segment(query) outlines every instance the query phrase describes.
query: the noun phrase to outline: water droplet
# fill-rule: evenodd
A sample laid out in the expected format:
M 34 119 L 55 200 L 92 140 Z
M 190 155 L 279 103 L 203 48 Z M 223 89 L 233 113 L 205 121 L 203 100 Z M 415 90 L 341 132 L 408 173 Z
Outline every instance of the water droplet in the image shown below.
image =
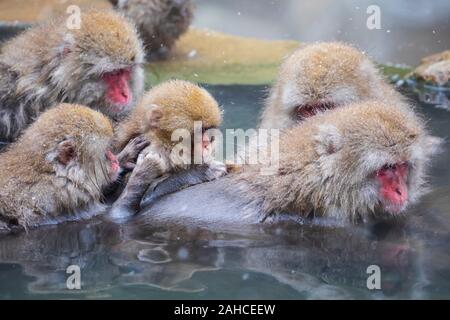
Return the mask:
M 177 255 L 180 260 L 186 260 L 189 256 L 189 251 L 185 248 L 183 247 L 179 249 Z

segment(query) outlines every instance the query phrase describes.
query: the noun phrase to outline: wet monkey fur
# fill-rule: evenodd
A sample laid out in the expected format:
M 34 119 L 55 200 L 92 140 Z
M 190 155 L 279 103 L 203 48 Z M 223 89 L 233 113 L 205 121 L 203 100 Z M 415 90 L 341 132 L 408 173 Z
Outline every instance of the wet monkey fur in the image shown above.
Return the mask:
M 271 90 L 262 113 L 260 124 L 260 129 L 276 129 L 285 130 L 297 125 L 306 119 L 320 113 L 350 104 L 373 99 L 398 104 L 406 104 L 402 96 L 386 80 L 373 61 L 360 51 L 349 45 L 338 42 L 323 42 L 303 45 L 284 60 L 279 69 L 278 76 Z M 251 145 L 239 146 L 238 156 L 245 162 L 245 151 Z M 264 141 L 258 141 L 258 145 L 267 145 Z M 164 183 L 170 183 L 170 178 Z
M 166 58 L 170 50 L 174 45 L 177 39 L 188 29 L 193 17 L 193 13 L 195 5 L 193 0 L 109 0 L 114 5 L 116 10 L 135 23 L 138 29 L 139 34 L 143 40 L 148 59 L 153 60 Z
M 24 32 L 3 45 L 0 54 L 0 141 L 14 141 L 25 128 L 36 119 L 40 113 L 62 102 L 86 105 L 103 113 L 114 120 L 120 120 L 133 109 L 143 90 L 143 65 L 144 58 L 142 47 L 134 26 L 112 11 L 89 11 L 81 13 L 80 29 L 69 29 L 66 25 L 67 16 L 43 23 Z
M 372 60 L 352 46 L 338 42 L 324 42 L 303 45 L 287 58 L 280 67 L 277 79 L 271 90 L 261 117 L 260 127 L 267 129 L 284 129 L 289 128 L 310 117 L 322 112 L 353 103 L 368 100 L 376 100 L 401 103 L 403 98 L 386 80 Z
M 142 152 L 138 161 L 126 184 L 125 189 L 113 208 L 113 216 L 120 215 L 120 211 L 125 211 L 127 216 L 131 211 L 126 208 L 137 209 L 142 196 L 149 184 L 151 189 L 155 188 L 169 177 L 173 177 L 170 183 L 161 189 L 165 193 L 173 192 L 190 185 L 218 178 L 226 172 L 225 166 L 221 163 L 216 161 L 212 158 L 215 142 L 214 131 L 220 126 L 222 119 L 221 111 L 216 100 L 204 89 L 190 82 L 178 80 L 171 80 L 154 87 L 145 94 L 142 100 L 130 116 L 118 126 L 115 138 L 115 150 L 118 152 L 133 139 L 142 137 L 151 144 Z M 181 155 L 173 149 L 181 143 L 176 136 L 173 140 L 173 134 L 180 129 L 184 129 L 189 135 L 190 143 L 186 148 L 190 149 L 190 155 Z M 201 128 L 195 128 L 195 122 L 201 123 Z M 195 142 L 196 133 L 200 138 Z M 198 151 L 197 158 L 197 164 L 194 156 Z M 193 132 L 201 129 L 201 132 Z
M 113 130 L 110 120 L 102 114 L 87 107 L 76 105 L 62 104 L 43 113 L 38 120 L 28 127 L 17 141 L 11 144 L 0 155 L 0 229 L 28 228 L 44 224 L 77 218 L 100 211 L 103 189 L 117 179 L 120 169 L 118 158 L 112 153 L 111 142 Z

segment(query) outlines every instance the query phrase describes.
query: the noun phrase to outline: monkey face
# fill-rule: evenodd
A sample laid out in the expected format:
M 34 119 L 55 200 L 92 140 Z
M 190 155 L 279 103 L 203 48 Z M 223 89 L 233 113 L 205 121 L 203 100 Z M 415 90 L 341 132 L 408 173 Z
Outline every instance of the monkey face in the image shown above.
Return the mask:
M 402 105 L 391 106 L 380 102 L 370 101 L 351 105 L 333 110 L 306 120 L 300 125 L 293 129 L 289 136 L 292 141 L 285 142 L 282 150 L 295 149 L 298 144 L 303 151 L 310 134 L 313 138 L 314 154 L 312 158 L 292 154 L 290 160 L 285 162 L 291 166 L 294 158 L 300 158 L 301 162 L 306 163 L 300 181 L 305 185 L 299 188 L 311 188 L 307 193 L 314 209 L 322 212 L 326 215 L 343 215 L 362 218 L 373 217 L 377 218 L 398 216 L 411 204 L 415 203 L 424 193 L 426 170 L 431 158 L 439 149 L 442 140 L 428 135 L 422 122 L 409 107 Z M 288 170 L 296 170 L 292 167 Z
M 400 213 L 406 207 L 408 200 L 408 184 L 407 184 L 409 169 L 409 164 L 406 162 L 402 162 L 389 165 L 384 165 L 381 169 L 377 170 L 374 176 L 379 188 L 378 193 L 380 200 L 380 204 L 385 211 L 392 214 Z
M 172 134 L 180 129 L 184 131 L 183 135 L 189 133 L 192 142 L 196 135 L 201 138 L 199 144 L 200 149 L 206 149 L 210 147 L 213 139 L 205 134 L 207 130 L 219 127 L 222 121 L 221 112 L 217 102 L 206 90 L 194 84 L 185 81 L 173 80 L 161 84 L 151 89 L 144 97 L 139 107 L 144 110 L 145 116 L 138 121 L 145 121 L 143 126 L 146 131 L 157 135 L 164 144 L 169 146 L 173 144 L 172 138 Z
M 44 162 L 36 162 L 36 172 L 42 171 L 42 166 L 46 171 L 54 172 L 56 177 L 66 179 L 77 186 L 82 186 L 93 194 L 100 195 L 102 188 L 117 179 L 119 168 L 117 159 L 110 151 L 113 132 L 111 122 L 102 114 L 87 107 L 77 105 L 61 104 L 42 114 L 23 136 L 23 141 L 34 141 L 38 135 L 45 144 L 34 146 L 36 153 L 42 154 Z
M 384 83 L 373 63 L 359 51 L 352 47 L 339 43 L 319 43 L 306 46 L 293 53 L 283 64 L 280 69 L 279 78 L 273 92 L 275 96 L 268 108 L 274 108 L 278 107 L 284 116 L 267 114 L 277 120 L 272 126 L 283 128 L 290 127 L 299 123 L 312 116 L 338 107 L 365 100 L 377 98 L 380 94 L 379 86 Z
M 108 172 L 110 179 L 110 180 L 114 181 L 118 178 L 120 171 L 120 167 L 119 162 L 117 156 L 113 154 L 111 150 L 108 149 L 105 155 L 108 162 Z
M 82 104 L 98 110 L 112 118 L 119 120 L 123 115 L 127 114 L 134 105 L 143 88 L 143 72 L 142 68 L 143 60 L 142 45 L 133 27 L 122 17 L 113 13 L 89 12 L 82 15 L 82 21 L 81 28 L 66 34 L 64 38 L 64 48 L 61 54 L 62 60 L 55 72 L 55 79 L 59 81 L 59 85 L 66 88 L 68 102 Z

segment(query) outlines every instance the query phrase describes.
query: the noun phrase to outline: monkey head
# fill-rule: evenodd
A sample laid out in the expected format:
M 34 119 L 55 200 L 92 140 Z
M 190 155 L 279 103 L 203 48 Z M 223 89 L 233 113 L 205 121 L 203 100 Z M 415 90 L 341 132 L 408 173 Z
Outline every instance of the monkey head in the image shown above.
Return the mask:
M 87 107 L 78 105 L 62 104 L 42 114 L 30 127 L 24 134 L 17 143 L 22 151 L 34 156 L 27 160 L 35 173 L 55 174 L 58 179 L 66 179 L 74 185 L 87 190 L 96 198 L 100 197 L 101 189 L 117 179 L 120 169 L 117 158 L 111 151 L 111 140 L 113 136 L 113 130 L 110 121 L 102 114 Z
M 335 217 L 343 216 L 350 217 L 351 221 L 365 220 L 370 217 L 382 218 L 398 216 L 411 204 L 417 201 L 424 192 L 426 187 L 425 175 L 431 156 L 439 150 L 441 139 L 428 135 L 423 122 L 411 109 L 401 105 L 392 105 L 374 101 L 368 101 L 363 103 L 352 104 L 311 118 L 286 133 L 281 149 L 280 171 L 282 175 L 300 172 L 290 187 L 295 188 L 308 199 L 309 209 L 318 214 Z M 302 155 L 293 150 L 308 150 Z M 299 162 L 303 169 L 298 170 Z
M 61 22 L 62 26 L 61 33 L 62 41 L 57 50 L 58 59 L 51 72 L 51 81 L 65 93 L 66 97 L 65 101 L 82 104 L 98 110 L 112 118 L 117 120 L 129 112 L 136 102 L 143 90 L 143 72 L 142 65 L 144 61 L 142 46 L 134 27 L 119 15 L 112 12 L 93 11 L 81 14 L 80 28 L 69 29 L 65 25 L 65 21 Z
M 317 43 L 303 46 L 286 59 L 280 68 L 278 78 L 267 101 L 267 106 L 262 116 L 261 127 L 266 128 L 289 128 L 305 119 L 318 113 L 355 102 L 371 99 L 383 99 L 387 89 L 387 84 L 371 60 L 358 50 L 346 44 L 330 42 L 332 43 Z
M 191 137 L 191 142 L 195 143 L 195 138 L 194 131 L 198 129 L 203 130 L 197 133 L 202 136 L 198 142 L 201 146 L 202 156 L 205 156 L 212 151 L 214 143 L 214 135 L 211 135 L 212 129 L 217 129 L 221 123 L 221 111 L 216 100 L 204 89 L 196 85 L 189 82 L 178 80 L 173 80 L 161 84 L 153 88 L 145 95 L 140 104 L 145 113 L 142 131 L 151 135 L 147 138 L 151 141 L 156 137 L 166 148 L 170 149 L 180 141 L 172 141 L 172 135 L 175 130 L 183 129 L 190 133 Z M 196 122 L 201 125 L 201 128 L 194 127 Z
M 148 59 L 160 58 L 164 58 L 181 34 L 182 34 L 188 29 L 193 17 L 194 5 L 193 0 L 163 0 L 153 1 L 131 0 L 110 0 L 115 9 L 134 22 L 145 45 L 145 49 L 149 54 Z M 160 55 L 151 56 L 157 53 Z

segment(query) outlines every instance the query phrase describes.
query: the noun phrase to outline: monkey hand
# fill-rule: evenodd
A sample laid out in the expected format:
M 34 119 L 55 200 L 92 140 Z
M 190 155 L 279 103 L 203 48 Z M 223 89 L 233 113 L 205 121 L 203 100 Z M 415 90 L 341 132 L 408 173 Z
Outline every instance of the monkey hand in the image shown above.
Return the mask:
M 118 158 L 119 163 L 121 167 L 124 171 L 130 171 L 134 169 L 137 158 L 141 151 L 149 145 L 149 143 L 142 134 L 129 142 L 123 150 L 119 153 Z
M 139 171 L 152 172 L 152 176 L 159 176 L 165 173 L 170 170 L 169 161 L 163 155 L 153 149 L 152 146 L 149 146 L 143 150 L 139 155 L 137 160 L 135 169 L 132 171 Z
M 212 161 L 208 164 L 208 168 L 206 171 L 206 176 L 209 182 L 210 181 L 215 180 L 227 174 L 227 169 L 226 165 L 222 162 L 218 161 Z
M 122 220 L 135 214 L 138 208 L 142 197 L 150 184 L 154 182 L 159 177 L 169 170 L 169 167 L 166 160 L 162 155 L 154 150 L 151 145 L 142 150 L 137 159 L 136 164 L 124 189 L 118 199 L 113 204 L 109 216 L 115 220 Z

